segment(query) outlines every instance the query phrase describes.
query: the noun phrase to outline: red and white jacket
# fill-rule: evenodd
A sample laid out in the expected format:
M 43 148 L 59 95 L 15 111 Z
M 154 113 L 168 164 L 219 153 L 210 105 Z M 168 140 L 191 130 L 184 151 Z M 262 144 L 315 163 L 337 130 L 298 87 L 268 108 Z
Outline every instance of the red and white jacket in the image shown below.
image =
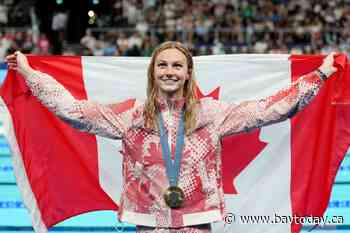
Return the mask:
M 302 77 L 288 88 L 284 89 L 273 95 L 260 100 L 243 102 L 239 104 L 230 104 L 217 101 L 209 98 L 201 99 L 197 105 L 197 121 L 195 129 L 186 134 L 179 177 L 178 186 L 184 190 L 185 200 L 183 207 L 176 209 L 170 209 L 165 203 L 163 197 L 164 191 L 169 185 L 162 156 L 159 133 L 156 129 L 146 128 L 143 116 L 144 104 L 138 101 L 130 100 L 117 104 L 105 105 L 85 100 L 76 100 L 65 88 L 49 75 L 36 71 L 24 77 L 34 95 L 48 108 L 59 117 L 77 129 L 102 136 L 122 140 L 123 168 L 123 189 L 120 204 L 119 220 L 139 225 L 165 227 L 180 227 L 208 223 L 222 220 L 224 212 L 224 206 L 220 151 L 221 147 L 220 141 L 222 137 L 270 124 L 288 118 L 303 108 L 317 94 L 322 83 L 321 79 L 313 72 Z M 174 154 L 176 135 L 180 113 L 185 100 L 177 100 L 173 101 L 174 110 L 169 111 L 168 105 L 164 100 L 160 99 L 157 104 L 163 115 L 171 144 L 172 155 Z

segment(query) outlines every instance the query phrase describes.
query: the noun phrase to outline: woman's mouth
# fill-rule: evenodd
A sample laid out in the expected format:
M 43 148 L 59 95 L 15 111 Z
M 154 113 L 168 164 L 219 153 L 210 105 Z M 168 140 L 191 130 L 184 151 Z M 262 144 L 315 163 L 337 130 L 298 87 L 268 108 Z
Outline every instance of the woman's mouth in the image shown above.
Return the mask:
M 173 83 L 179 81 L 179 79 L 174 77 L 175 78 L 161 78 L 161 82 L 162 81 L 166 83 L 170 83 L 168 84 Z

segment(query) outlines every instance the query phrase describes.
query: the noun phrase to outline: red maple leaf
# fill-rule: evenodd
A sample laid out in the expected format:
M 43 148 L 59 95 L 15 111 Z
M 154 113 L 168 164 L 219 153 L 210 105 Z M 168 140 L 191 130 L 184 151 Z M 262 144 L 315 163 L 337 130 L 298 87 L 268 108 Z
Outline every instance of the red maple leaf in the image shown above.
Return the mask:
M 229 136 L 222 139 L 222 167 L 223 185 L 224 193 L 229 194 L 236 194 L 238 193 L 236 189 L 233 184 L 236 177 L 248 166 L 251 161 L 255 159 L 260 152 L 264 149 L 267 143 L 259 141 L 260 129 L 253 131 L 249 133 L 244 133 L 232 136 Z
M 210 93 L 206 95 L 202 93 L 202 92 L 197 85 L 195 89 L 196 90 L 197 98 L 200 99 L 207 97 L 212 97 L 212 98 L 217 100 L 219 99 L 219 95 L 220 87 L 218 87 L 214 90 L 210 92 Z
M 254 160 L 260 152 L 264 149 L 267 144 L 259 140 L 260 128 L 249 133 L 243 133 L 236 135 L 226 137 L 222 139 L 222 167 L 223 185 L 224 193 L 229 194 L 236 194 L 238 193 L 234 185 L 234 181 L 237 176 L 248 166 L 250 162 Z M 206 97 L 211 97 L 217 100 L 219 99 L 219 93 L 220 87 L 216 88 L 208 94 L 206 95 L 202 93 L 198 86 L 196 88 L 197 95 L 199 99 Z

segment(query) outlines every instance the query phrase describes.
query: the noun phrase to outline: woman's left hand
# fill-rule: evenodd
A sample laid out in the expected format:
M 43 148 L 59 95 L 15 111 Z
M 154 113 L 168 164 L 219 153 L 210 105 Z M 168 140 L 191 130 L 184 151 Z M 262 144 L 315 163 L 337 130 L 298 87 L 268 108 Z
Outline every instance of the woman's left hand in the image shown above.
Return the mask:
M 328 79 L 331 75 L 337 71 L 337 69 L 334 65 L 334 60 L 335 52 L 331 52 L 326 58 L 325 57 L 322 64 L 318 69 L 327 76 Z

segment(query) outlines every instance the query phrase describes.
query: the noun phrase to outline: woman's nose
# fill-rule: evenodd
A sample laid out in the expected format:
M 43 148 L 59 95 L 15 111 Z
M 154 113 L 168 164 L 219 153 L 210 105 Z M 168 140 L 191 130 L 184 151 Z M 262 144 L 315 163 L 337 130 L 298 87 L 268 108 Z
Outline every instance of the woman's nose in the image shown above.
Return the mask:
M 165 71 L 165 73 L 168 77 L 169 76 L 174 74 L 174 69 L 171 67 L 167 67 Z

